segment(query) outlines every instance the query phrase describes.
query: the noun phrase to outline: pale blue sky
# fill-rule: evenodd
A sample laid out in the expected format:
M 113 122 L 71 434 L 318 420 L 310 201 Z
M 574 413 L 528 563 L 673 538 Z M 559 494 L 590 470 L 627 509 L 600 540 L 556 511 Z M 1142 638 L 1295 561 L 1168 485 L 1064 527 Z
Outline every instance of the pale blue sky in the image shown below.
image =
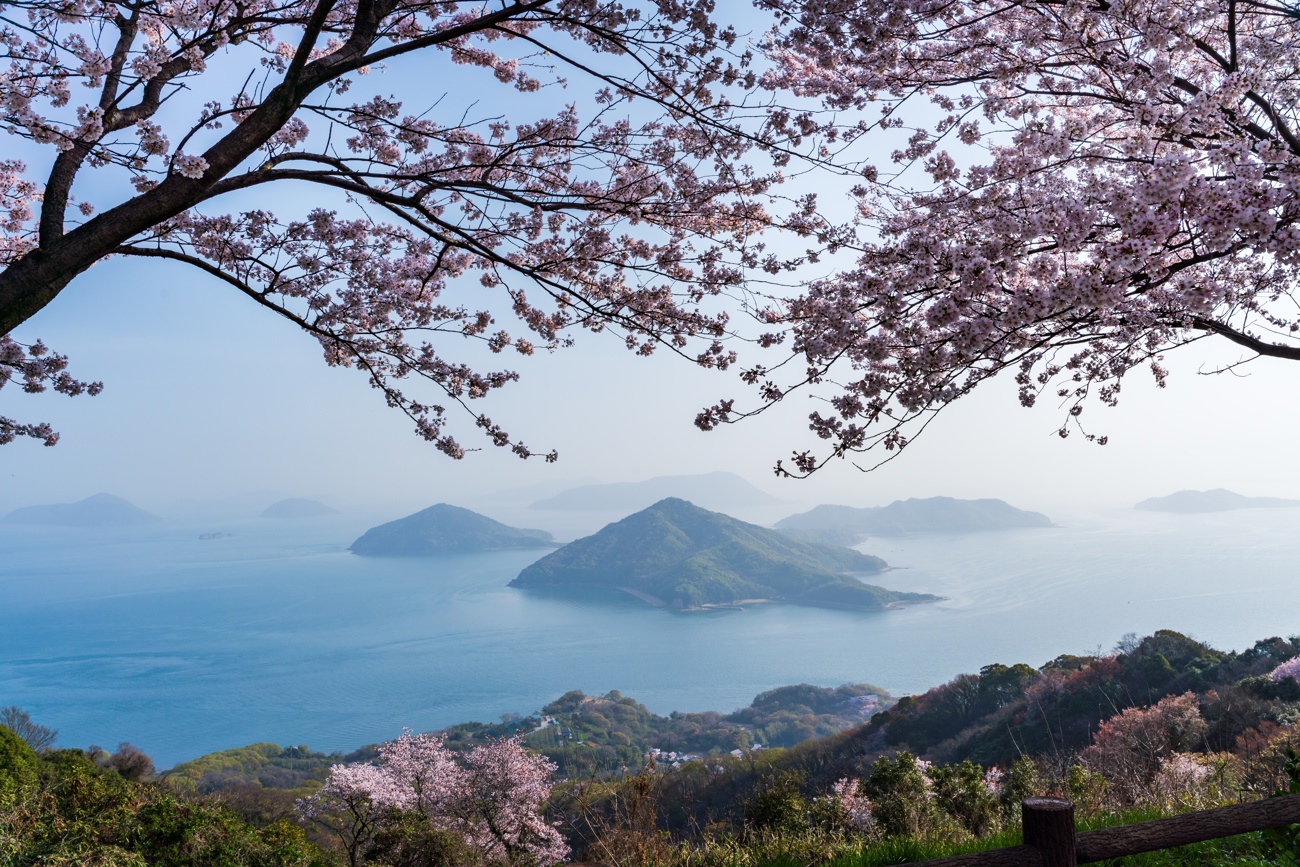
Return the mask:
M 388 409 L 355 371 L 327 369 L 314 342 L 210 277 L 168 263 L 116 260 L 86 272 L 17 334 L 71 355 L 75 375 L 107 384 L 100 398 L 26 397 L 13 387 L 0 392 L 0 413 L 26 420 L 51 420 L 64 436 L 55 449 L 24 441 L 0 448 L 0 512 L 23 504 L 72 500 L 106 490 L 163 513 L 177 498 L 217 499 L 252 490 L 321 498 L 332 504 L 397 514 L 438 501 L 469 502 L 499 488 L 570 479 L 636 480 L 658 475 L 731 470 L 800 507 L 823 500 L 870 506 L 909 496 L 1000 497 L 1029 508 L 1124 507 L 1139 499 L 1183 488 L 1228 487 L 1245 494 L 1300 496 L 1300 468 L 1292 454 L 1300 364 L 1267 360 L 1248 367 L 1245 376 L 1198 377 L 1198 367 L 1237 359 L 1235 348 L 1207 342 L 1171 357 L 1171 387 L 1161 393 L 1144 374 L 1131 378 L 1118 410 L 1089 407 L 1089 425 L 1112 438 L 1105 448 L 1055 437 L 1062 413 L 1049 403 L 1031 412 L 1018 408 L 1011 382 L 994 383 L 951 409 L 897 462 L 866 476 L 844 462 L 805 482 L 777 481 L 770 473 L 775 460 L 811 444 L 803 418 L 812 404 L 802 395 L 766 417 L 705 435 L 692 427 L 694 413 L 720 396 L 746 396 L 734 373 L 705 372 L 665 353 L 649 359 L 634 358 L 613 336 L 581 334 L 578 348 L 520 363 L 523 379 L 482 403 L 486 411 L 536 450 L 559 449 L 560 463 L 525 462 L 492 447 L 454 463 L 417 438 L 405 418 Z M 364 81 L 386 91 L 409 79 L 396 67 Z M 435 79 L 472 100 L 477 92 L 445 76 Z M 455 420 L 464 445 L 479 446 L 471 426 Z M 841 200 L 835 181 L 821 189 L 827 201 Z
M 1103 448 L 1053 436 L 1060 415 L 1054 407 L 1021 410 L 1008 383 L 995 383 L 946 412 L 898 461 L 870 475 L 846 465 L 831 466 L 810 482 L 776 481 L 769 469 L 793 445 L 809 443 L 799 413 L 810 404 L 797 398 L 783 412 L 708 434 L 693 429 L 694 412 L 713 397 L 742 391 L 733 374 L 701 371 L 674 357 L 635 358 L 610 337 L 586 334 L 577 348 L 528 362 L 522 381 L 488 399 L 488 410 L 536 449 L 558 448 L 559 464 L 520 460 L 491 448 L 454 463 L 417 438 L 354 371 L 325 368 L 315 343 L 208 277 L 168 264 L 112 261 L 85 274 L 21 331 L 71 355 L 78 374 L 107 382 L 100 398 L 26 397 L 11 388 L 0 394 L 0 405 L 7 414 L 53 420 L 65 438 L 54 449 L 23 441 L 0 449 L 0 510 L 35 502 L 65 501 L 108 490 L 160 511 L 175 498 L 216 499 L 256 489 L 398 512 L 438 501 L 468 501 L 500 488 L 562 479 L 636 480 L 656 475 L 731 470 L 794 503 L 828 500 L 868 506 L 911 495 L 997 496 L 1027 507 L 1126 506 L 1141 498 L 1187 487 L 1228 487 L 1243 493 L 1300 496 L 1300 476 L 1290 443 L 1295 424 L 1293 393 L 1300 365 L 1266 360 L 1250 367 L 1250 376 L 1197 376 L 1197 348 L 1178 353 L 1169 389 L 1158 391 L 1142 376 L 1133 377 L 1118 410 L 1090 409 L 1093 426 L 1112 435 Z

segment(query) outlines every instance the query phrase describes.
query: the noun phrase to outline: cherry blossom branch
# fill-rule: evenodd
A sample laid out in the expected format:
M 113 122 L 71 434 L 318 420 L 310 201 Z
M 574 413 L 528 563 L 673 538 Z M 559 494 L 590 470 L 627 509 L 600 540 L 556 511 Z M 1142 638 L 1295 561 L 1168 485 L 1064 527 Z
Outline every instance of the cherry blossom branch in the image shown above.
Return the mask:
M 481 371 L 449 359 L 429 341 L 457 334 L 498 352 L 564 346 L 576 329 L 612 330 L 641 355 L 661 346 L 707 367 L 728 367 L 727 317 L 704 309 L 716 295 L 742 295 L 746 270 L 761 267 L 772 276 L 798 264 L 766 253 L 756 234 L 781 224 L 823 245 L 844 242 L 803 197 L 785 221 L 763 209 L 783 175 L 746 166 L 749 153 L 768 163 L 789 163 L 810 135 L 796 124 L 768 123 L 767 112 L 782 111 L 769 96 L 754 107 L 752 57 L 733 52 L 734 32 L 711 21 L 712 0 L 645 0 L 640 6 L 572 0 L 526 0 L 489 8 L 415 0 L 251 0 L 235 5 L 199 0 L 187 5 L 107 7 L 88 0 L 18 0 L 0 20 L 1 130 L 56 151 L 42 184 L 13 160 L 0 166 L 0 336 L 23 326 L 87 268 L 110 255 L 171 259 L 228 284 L 321 341 L 328 363 L 359 366 L 388 403 L 415 420 L 418 431 L 454 457 L 465 450 L 444 428 L 444 408 L 402 393 L 401 382 L 426 380 L 466 411 L 488 439 L 526 456 L 532 452 L 467 403 L 515 379 L 511 371 Z M 373 92 L 349 106 L 338 101 L 375 65 L 417 52 L 456 65 L 478 67 L 518 94 L 541 92 L 556 66 L 590 77 L 595 97 L 538 120 L 440 123 L 435 114 L 404 115 L 400 101 Z M 252 194 L 303 181 L 352 215 L 321 206 L 302 219 L 279 219 L 257 208 L 228 216 L 207 213 L 227 193 Z M 218 54 L 224 67 L 255 61 L 230 100 L 193 104 Z M 445 293 L 488 295 L 474 311 L 440 301 Z M 519 335 L 494 324 L 505 314 L 522 323 Z M 133 184 L 135 194 L 113 196 L 114 178 Z M 95 93 L 90 102 L 75 103 L 81 84 Z M 390 224 L 371 219 L 367 207 L 392 215 Z M 534 51 L 549 52 L 548 67 L 536 66 Z M 825 154 L 803 146 L 811 166 Z

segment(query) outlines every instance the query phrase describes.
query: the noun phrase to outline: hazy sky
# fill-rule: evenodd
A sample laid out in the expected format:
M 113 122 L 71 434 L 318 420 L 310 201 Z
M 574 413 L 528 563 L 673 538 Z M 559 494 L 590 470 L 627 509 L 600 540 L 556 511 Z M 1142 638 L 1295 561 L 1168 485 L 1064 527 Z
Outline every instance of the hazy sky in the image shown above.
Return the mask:
M 777 459 L 813 444 L 805 426 L 811 398 L 798 396 L 770 415 L 705 435 L 692 426 L 695 412 L 722 396 L 747 396 L 735 373 L 705 372 L 665 353 L 648 359 L 634 357 L 612 336 L 582 334 L 576 348 L 521 362 L 522 380 L 481 403 L 483 410 L 536 450 L 559 449 L 560 462 L 524 461 L 491 446 L 455 463 L 415 436 L 407 419 L 387 408 L 358 372 L 326 368 L 316 343 L 214 279 L 171 263 L 115 260 L 87 271 L 16 335 L 23 340 L 39 338 L 73 358 L 73 374 L 107 384 L 97 399 L 22 395 L 15 386 L 0 392 L 0 413 L 26 421 L 51 420 L 64 436 L 54 449 L 27 440 L 0 448 L 0 512 L 29 503 L 69 501 L 106 490 L 163 514 L 176 499 L 219 499 L 250 491 L 320 498 L 335 506 L 395 515 L 439 501 L 471 502 L 501 488 L 567 480 L 632 481 L 658 475 L 730 470 L 798 506 L 824 501 L 873 506 L 908 496 L 1000 497 L 1020 506 L 1043 509 L 1128 507 L 1136 500 L 1185 488 L 1227 487 L 1248 495 L 1300 496 L 1300 467 L 1293 454 L 1299 363 L 1262 359 L 1238 375 L 1198 376 L 1198 368 L 1238 359 L 1237 349 L 1207 341 L 1169 357 L 1170 387 L 1160 392 L 1142 373 L 1129 379 L 1118 410 L 1090 406 L 1085 417 L 1092 429 L 1111 436 L 1105 448 L 1053 435 L 1064 415 L 1049 402 L 1030 412 L 1018 407 L 1011 381 L 992 383 L 948 410 L 899 460 L 868 475 L 843 462 L 806 481 L 776 480 L 770 470 Z M 480 446 L 470 425 L 453 419 L 463 445 Z
M 1117 410 L 1090 408 L 1091 424 L 1112 437 L 1105 448 L 1053 435 L 1062 415 L 1053 405 L 1026 412 L 1017 405 L 1011 384 L 996 382 L 950 409 L 901 458 L 874 473 L 862 474 L 847 463 L 830 466 L 810 481 L 779 481 L 770 474 L 773 461 L 810 440 L 801 418 L 810 401 L 799 397 L 777 414 L 705 434 L 691 425 L 696 410 L 718 396 L 743 392 L 733 373 L 702 371 L 675 357 L 636 358 L 610 337 L 586 335 L 576 348 L 528 362 L 522 381 L 487 399 L 488 412 L 536 449 L 558 448 L 560 462 L 523 461 L 493 447 L 453 462 L 416 437 L 406 419 L 389 409 L 356 371 L 325 368 L 315 343 L 215 281 L 171 265 L 112 261 L 85 274 L 21 331 L 73 356 L 76 374 L 107 382 L 99 398 L 26 397 L 13 387 L 0 393 L 0 411 L 26 419 L 49 419 L 64 434 L 53 449 L 26 440 L 0 448 L 0 510 L 36 502 L 67 501 L 107 490 L 159 511 L 181 498 L 216 499 L 252 490 L 319 497 L 337 506 L 400 511 L 440 501 L 469 501 L 502 487 L 566 480 L 634 481 L 656 475 L 731 470 L 795 504 L 824 500 L 871 506 L 906 496 L 994 496 L 1031 508 L 1127 506 L 1138 499 L 1183 488 L 1228 487 L 1246 494 L 1300 496 L 1300 475 L 1291 440 L 1297 423 L 1294 395 L 1300 364 L 1262 360 L 1248 368 L 1249 376 L 1198 376 L 1198 365 L 1238 357 L 1232 349 L 1206 341 L 1173 357 L 1171 387 L 1158 391 L 1145 375 L 1133 377 Z M 463 442 L 474 446 L 473 432 L 460 425 Z

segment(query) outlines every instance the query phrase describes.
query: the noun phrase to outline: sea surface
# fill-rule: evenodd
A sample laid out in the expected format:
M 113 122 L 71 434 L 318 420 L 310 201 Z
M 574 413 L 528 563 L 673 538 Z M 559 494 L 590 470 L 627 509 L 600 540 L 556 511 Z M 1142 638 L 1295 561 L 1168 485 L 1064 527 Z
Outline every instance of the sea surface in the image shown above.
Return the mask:
M 992 662 L 1042 664 L 1060 654 L 1108 650 L 1125 634 L 1172 628 L 1226 649 L 1243 649 L 1262 637 L 1300 633 L 1300 508 L 1184 516 L 1122 511 L 1059 521 L 1055 529 L 871 540 L 860 547 L 897 567 L 878 579 L 884 586 L 942 594 L 944 602 L 876 613 L 775 605 L 695 614 L 658 611 L 622 595 L 557 597 L 507 587 L 508 581 L 545 550 L 429 558 L 367 559 L 345 551 L 366 525 L 355 520 L 167 522 L 140 531 L 86 531 L 0 525 L 0 705 L 22 705 L 39 722 L 59 729 L 61 746 L 136 744 L 163 768 L 210 751 L 264 741 L 345 751 L 401 733 L 533 711 L 572 688 L 598 695 L 617 688 L 659 713 L 743 708 L 757 693 L 783 684 L 871 682 L 898 694 L 917 692 Z M 214 528 L 231 536 L 199 539 Z

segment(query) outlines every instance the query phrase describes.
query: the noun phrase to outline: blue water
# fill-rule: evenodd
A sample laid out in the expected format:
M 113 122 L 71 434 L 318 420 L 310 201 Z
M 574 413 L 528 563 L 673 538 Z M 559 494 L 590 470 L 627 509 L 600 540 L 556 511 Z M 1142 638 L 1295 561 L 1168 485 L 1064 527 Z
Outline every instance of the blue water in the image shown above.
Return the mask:
M 1061 653 L 1108 649 L 1124 634 L 1173 627 L 1224 648 L 1241 648 L 1262 637 L 1300 632 L 1300 509 L 1172 517 L 1124 511 L 1063 522 L 1055 529 L 964 536 L 881 539 L 862 546 L 900 568 L 879 580 L 885 586 L 943 594 L 945 602 L 882 613 L 775 606 L 702 614 L 672 614 L 618 598 L 556 598 L 506 587 L 520 569 L 545 552 L 514 552 L 425 559 L 363 559 L 344 551 L 364 526 L 342 518 L 316 522 L 224 522 L 229 538 L 198 540 L 211 525 L 160 524 L 146 531 L 94 532 L 0 526 L 0 705 L 23 705 L 37 721 L 60 729 L 60 744 L 112 746 L 129 739 L 164 767 L 209 751 L 265 741 L 343 751 L 399 733 L 532 711 L 571 688 L 597 694 L 617 688 L 660 712 L 744 707 L 759 691 L 787 683 L 873 682 L 897 694 L 918 691 L 993 661 L 1040 664 Z

